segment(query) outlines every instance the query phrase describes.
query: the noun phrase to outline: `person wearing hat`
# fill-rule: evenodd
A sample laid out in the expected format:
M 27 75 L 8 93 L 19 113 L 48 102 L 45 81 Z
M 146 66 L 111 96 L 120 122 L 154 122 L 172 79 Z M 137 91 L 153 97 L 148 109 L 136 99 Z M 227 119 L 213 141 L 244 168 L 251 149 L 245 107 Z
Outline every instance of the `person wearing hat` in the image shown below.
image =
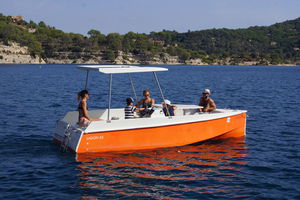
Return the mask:
M 175 110 L 177 107 L 173 105 L 171 105 L 171 102 L 169 100 L 165 99 L 163 103 L 162 101 L 163 111 L 165 115 L 165 116 L 169 116 L 170 113 L 170 116 L 175 116 Z
M 126 104 L 128 105 L 124 108 L 125 114 L 125 119 L 133 119 L 134 117 L 134 112 L 136 112 L 140 110 L 134 106 L 133 107 L 134 99 L 130 97 L 126 99 Z
M 210 98 L 210 95 L 211 93 L 209 89 L 205 89 L 202 94 L 202 98 L 201 96 L 199 106 L 201 106 L 204 108 L 200 108 L 199 111 L 202 112 L 210 112 L 216 110 L 216 105 L 213 100 L 213 99 Z

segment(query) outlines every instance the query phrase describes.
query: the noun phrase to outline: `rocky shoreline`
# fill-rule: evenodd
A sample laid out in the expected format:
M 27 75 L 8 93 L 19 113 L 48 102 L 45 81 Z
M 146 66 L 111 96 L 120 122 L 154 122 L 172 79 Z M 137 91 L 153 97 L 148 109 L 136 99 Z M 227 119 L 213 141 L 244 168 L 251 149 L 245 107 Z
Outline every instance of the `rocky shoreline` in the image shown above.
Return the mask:
M 13 42 L 9 42 L 9 45 L 6 45 L 2 43 L 0 43 L 0 64 L 46 64 L 46 63 L 43 59 L 39 57 L 35 57 L 31 56 L 28 50 L 28 47 L 22 47 L 18 44 Z
M 78 53 L 66 52 L 62 53 L 55 58 L 50 58 L 44 59 L 37 56 L 35 57 L 30 55 L 27 47 L 23 47 L 18 44 L 13 42 L 9 42 L 8 46 L 0 42 L 0 64 L 140 64 L 163 65 L 209 65 L 200 59 L 191 59 L 183 61 L 178 58 L 178 56 L 171 56 L 167 54 L 163 54 L 158 56 L 150 57 L 143 55 L 134 55 L 130 53 L 126 54 L 123 52 L 119 51 L 114 61 L 106 60 L 100 54 L 94 55 L 89 55 Z M 210 63 L 210 65 L 272 65 L 266 61 L 259 60 L 257 61 L 249 61 L 235 62 L 229 58 L 225 58 L 227 59 L 215 61 L 214 63 Z M 277 65 L 281 66 L 296 66 L 296 64 L 284 63 Z

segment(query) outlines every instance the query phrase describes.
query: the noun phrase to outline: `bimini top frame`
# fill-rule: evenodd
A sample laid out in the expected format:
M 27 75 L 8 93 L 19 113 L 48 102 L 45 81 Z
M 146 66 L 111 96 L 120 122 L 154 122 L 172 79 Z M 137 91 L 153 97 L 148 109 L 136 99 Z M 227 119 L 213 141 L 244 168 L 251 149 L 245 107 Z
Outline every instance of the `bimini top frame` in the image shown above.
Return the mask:
M 142 67 L 126 65 L 89 65 L 87 66 L 79 66 L 78 68 L 82 70 L 93 70 L 98 71 L 105 74 L 109 74 L 126 73 L 131 73 L 148 72 L 167 71 L 169 70 L 167 68 L 155 67 Z
M 90 70 L 97 71 L 102 72 L 100 73 L 108 74 L 110 75 L 109 80 L 109 85 L 108 106 L 108 112 L 107 121 L 109 124 L 110 120 L 111 99 L 112 91 L 112 74 L 121 74 L 128 73 L 130 81 L 135 98 L 136 101 L 138 99 L 137 98 L 134 85 L 130 74 L 133 73 L 149 72 L 153 72 L 157 85 L 160 91 L 161 96 L 164 103 L 165 99 L 156 74 L 155 72 L 160 71 L 168 71 L 168 69 L 167 68 L 157 67 L 142 67 L 126 65 L 80 65 L 78 68 L 82 70 L 86 70 L 87 72 L 85 86 L 85 90 L 87 87 L 88 79 Z M 167 108 L 168 116 L 170 116 L 169 111 Z

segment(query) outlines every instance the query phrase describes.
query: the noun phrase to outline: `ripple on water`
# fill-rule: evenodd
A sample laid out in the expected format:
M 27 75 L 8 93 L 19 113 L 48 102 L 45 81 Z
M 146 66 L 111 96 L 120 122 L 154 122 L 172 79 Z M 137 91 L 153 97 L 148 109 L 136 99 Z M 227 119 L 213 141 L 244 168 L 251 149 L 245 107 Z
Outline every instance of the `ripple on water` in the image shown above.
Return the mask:
M 178 148 L 164 149 L 153 151 L 142 151 L 138 153 L 120 154 L 105 154 L 83 155 L 77 156 L 77 160 L 82 162 L 78 166 L 84 175 L 80 177 L 81 182 L 80 185 L 89 190 L 99 189 L 118 193 L 122 197 L 138 196 L 139 197 L 153 197 L 159 193 L 161 198 L 183 198 L 184 195 L 196 197 L 200 195 L 209 197 L 214 195 L 225 196 L 230 194 L 230 192 L 238 190 L 238 185 L 246 181 L 240 173 L 242 170 L 242 166 L 246 164 L 243 158 L 247 151 L 244 143 L 228 141 L 224 143 L 220 142 L 216 142 L 219 146 L 217 151 L 211 147 L 211 144 L 192 145 Z M 227 190 L 222 190 L 216 186 L 210 186 L 226 182 L 228 182 Z M 132 188 L 132 191 L 123 192 L 125 188 Z M 241 190 L 241 196 L 247 196 Z

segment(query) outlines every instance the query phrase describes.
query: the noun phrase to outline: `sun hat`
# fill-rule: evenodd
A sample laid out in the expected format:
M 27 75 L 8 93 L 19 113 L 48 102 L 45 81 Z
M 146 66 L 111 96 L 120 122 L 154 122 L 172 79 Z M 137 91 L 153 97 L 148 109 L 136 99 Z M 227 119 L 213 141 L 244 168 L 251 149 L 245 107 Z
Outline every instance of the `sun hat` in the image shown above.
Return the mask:
M 134 100 L 132 97 L 130 97 L 126 99 L 126 103 L 129 104 L 135 101 Z
M 210 90 L 208 89 L 204 89 L 203 93 L 206 93 L 211 94 Z
M 162 104 L 171 105 L 171 101 L 166 99 L 165 99 L 163 103 L 162 101 Z

